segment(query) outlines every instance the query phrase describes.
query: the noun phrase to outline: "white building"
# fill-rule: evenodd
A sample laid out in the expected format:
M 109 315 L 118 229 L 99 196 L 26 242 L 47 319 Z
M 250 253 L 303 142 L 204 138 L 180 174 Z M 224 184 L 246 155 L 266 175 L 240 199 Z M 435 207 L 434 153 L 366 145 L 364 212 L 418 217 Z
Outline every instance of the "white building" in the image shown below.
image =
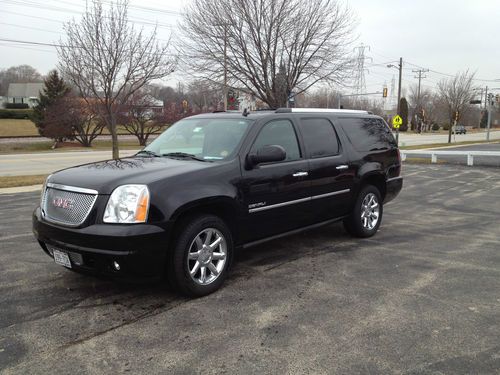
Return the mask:
M 40 93 L 43 89 L 44 83 L 10 83 L 8 89 L 7 96 L 5 99 L 5 103 L 21 103 L 28 104 L 29 107 L 32 108 L 37 105 L 40 97 Z

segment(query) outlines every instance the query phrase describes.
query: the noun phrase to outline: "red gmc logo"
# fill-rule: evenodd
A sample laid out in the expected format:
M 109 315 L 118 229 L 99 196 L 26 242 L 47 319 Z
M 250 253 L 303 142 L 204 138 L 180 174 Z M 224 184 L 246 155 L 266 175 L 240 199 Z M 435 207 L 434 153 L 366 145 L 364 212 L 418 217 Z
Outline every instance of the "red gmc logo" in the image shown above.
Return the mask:
M 64 198 L 57 196 L 52 200 L 53 205 L 56 207 L 70 210 L 73 209 L 74 205 L 74 200 Z

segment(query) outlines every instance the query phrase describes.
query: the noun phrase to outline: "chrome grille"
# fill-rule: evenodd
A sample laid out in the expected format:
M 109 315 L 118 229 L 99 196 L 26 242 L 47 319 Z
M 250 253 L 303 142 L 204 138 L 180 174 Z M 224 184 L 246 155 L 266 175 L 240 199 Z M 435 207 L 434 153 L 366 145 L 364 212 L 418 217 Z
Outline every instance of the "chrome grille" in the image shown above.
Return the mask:
M 86 189 L 48 183 L 43 197 L 42 204 L 43 215 L 46 220 L 57 223 L 70 226 L 77 226 L 83 223 L 89 214 L 97 198 L 97 191 Z

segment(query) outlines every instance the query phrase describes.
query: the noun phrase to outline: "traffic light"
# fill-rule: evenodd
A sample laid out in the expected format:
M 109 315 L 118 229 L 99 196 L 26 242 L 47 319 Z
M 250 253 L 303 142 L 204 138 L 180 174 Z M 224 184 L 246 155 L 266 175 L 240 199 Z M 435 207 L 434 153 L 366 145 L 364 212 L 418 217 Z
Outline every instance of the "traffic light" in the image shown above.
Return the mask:
M 489 93 L 487 99 L 487 101 L 488 105 L 492 105 L 494 104 L 494 100 L 493 100 L 494 98 L 492 93 Z
M 383 98 L 386 98 L 388 95 L 388 89 L 389 88 L 385 87 L 383 89 Z

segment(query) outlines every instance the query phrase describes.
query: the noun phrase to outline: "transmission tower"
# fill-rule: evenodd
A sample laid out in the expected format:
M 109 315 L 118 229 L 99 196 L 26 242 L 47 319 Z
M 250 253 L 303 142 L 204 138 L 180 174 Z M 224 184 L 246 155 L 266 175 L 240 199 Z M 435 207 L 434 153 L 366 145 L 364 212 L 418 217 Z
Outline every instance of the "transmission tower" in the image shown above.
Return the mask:
M 396 100 L 395 83 L 395 77 L 393 74 L 391 81 L 390 97 L 389 104 L 390 108 L 388 109 L 392 109 L 394 107 L 394 103 Z
M 370 58 L 365 56 L 365 51 L 369 51 L 371 47 L 362 45 L 354 48 L 357 53 L 356 64 L 354 72 L 354 94 L 358 95 L 366 93 L 366 88 L 365 71 L 367 70 L 365 67 L 365 60 L 373 60 Z

